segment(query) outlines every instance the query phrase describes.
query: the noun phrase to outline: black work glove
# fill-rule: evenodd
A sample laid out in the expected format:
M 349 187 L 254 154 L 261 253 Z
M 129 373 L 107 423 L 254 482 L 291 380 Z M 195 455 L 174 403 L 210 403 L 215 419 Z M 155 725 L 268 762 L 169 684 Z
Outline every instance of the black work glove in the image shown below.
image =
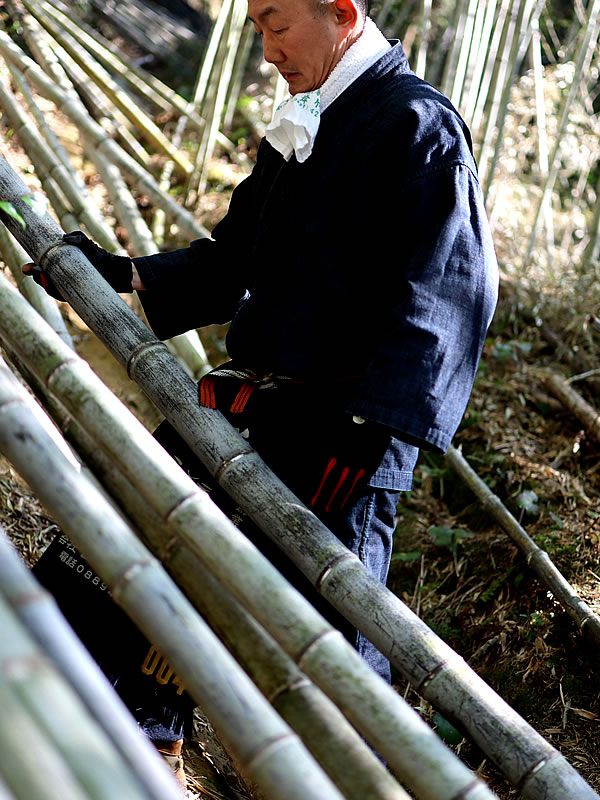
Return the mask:
M 78 247 L 102 276 L 111 286 L 115 291 L 123 293 L 132 292 L 132 280 L 133 274 L 132 263 L 129 257 L 112 254 L 97 245 L 81 231 L 75 231 L 63 235 L 63 241 L 67 244 Z M 61 301 L 65 299 L 53 282 L 40 266 L 35 266 L 31 274 L 35 282 L 42 286 L 48 294 Z
M 310 444 L 310 450 L 306 455 L 306 480 L 307 502 L 313 511 L 321 516 L 343 510 L 365 489 L 381 462 L 391 440 L 391 431 L 384 426 L 355 417 L 343 411 L 327 415 L 317 423 L 313 431 L 306 429 L 306 442 Z M 303 433 L 301 424 L 299 433 Z
M 199 380 L 198 387 L 198 393 L 200 405 L 205 407 L 219 409 L 233 426 L 241 430 L 248 427 L 249 414 L 258 391 L 259 382 L 227 376 L 215 376 L 210 372 Z

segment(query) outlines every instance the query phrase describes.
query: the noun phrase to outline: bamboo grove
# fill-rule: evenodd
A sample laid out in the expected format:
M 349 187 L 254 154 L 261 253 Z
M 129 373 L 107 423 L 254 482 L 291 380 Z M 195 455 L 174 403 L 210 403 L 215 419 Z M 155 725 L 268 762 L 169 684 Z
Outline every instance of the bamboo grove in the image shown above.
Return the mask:
M 62 231 L 81 228 L 109 251 L 141 255 L 159 251 L 174 234 L 184 240 L 208 235 L 199 213 L 214 153 L 238 154 L 229 134 L 253 44 L 243 0 L 223 0 L 188 98 L 139 67 L 59 0 L 6 0 L 10 29 L 0 30 L 0 104 L 3 136 L 14 135 L 32 167 L 33 189 L 4 157 L 0 161 L 0 255 L 7 274 L 0 277 L 0 450 L 112 591 L 113 598 L 168 659 L 210 721 L 241 774 L 264 798 L 482 800 L 495 796 L 400 696 L 372 673 L 345 641 L 247 541 L 76 354 L 57 304 L 20 272 L 22 263 L 42 263 L 73 307 L 243 509 L 281 547 L 336 608 L 371 639 L 418 692 L 472 740 L 524 798 L 585 799 L 598 796 L 569 763 L 397 597 L 373 580 L 367 571 L 267 468 L 218 412 L 197 406 L 195 381 L 210 366 L 196 331 L 161 344 L 149 331 L 139 313 L 111 290 L 77 249 L 60 245 Z M 537 260 L 558 270 L 565 256 L 593 264 L 600 249 L 600 213 L 589 189 L 600 150 L 593 77 L 597 73 L 600 0 L 578 3 L 570 23 L 556 32 L 545 0 L 461 0 L 457 3 L 381 2 L 372 15 L 389 36 L 401 35 L 416 72 L 446 91 L 471 126 L 492 224 L 500 214 L 507 110 L 526 73 L 533 85 L 536 144 L 526 252 L 515 253 L 515 261 Z M 39 589 L 1 531 L 0 536 L 0 708 L 0 798 L 176 798 L 178 790 L 48 596 Z M 595 648 L 600 642 L 600 621 L 455 448 L 451 447 L 446 460 L 522 550 L 525 558 Z M 582 234 L 555 200 L 564 176 L 561 143 L 580 114 L 586 113 L 586 149 L 580 163 L 579 197 L 590 199 Z M 94 201 L 59 127 L 48 121 L 48 103 L 77 129 L 82 160 L 90 165 L 111 204 L 115 220 L 110 223 Z M 548 387 L 597 436 L 597 415 L 565 381 L 555 378 Z M 551 113 L 544 98 L 544 73 L 567 63 L 573 66 Z M 73 733 L 66 740 L 52 718 L 53 709 Z M 126 25 L 128 11 L 142 6 L 132 0 L 117 5 Z M 276 83 L 270 88 L 274 105 L 283 89 Z M 165 134 L 164 118 L 177 121 Z M 387 770 L 368 745 L 385 757 Z M 260 136 L 262 119 L 251 120 Z

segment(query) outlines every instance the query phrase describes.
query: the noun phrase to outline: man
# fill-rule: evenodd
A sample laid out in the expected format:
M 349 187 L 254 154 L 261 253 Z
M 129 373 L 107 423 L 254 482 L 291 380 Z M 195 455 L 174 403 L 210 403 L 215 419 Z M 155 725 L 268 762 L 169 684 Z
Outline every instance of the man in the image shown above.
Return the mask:
M 65 240 L 78 245 L 118 291 L 137 289 L 152 329 L 162 339 L 208 324 L 231 322 L 226 345 L 232 361 L 200 381 L 199 401 L 220 409 L 248 438 L 267 463 L 383 583 L 389 566 L 398 492 L 409 490 L 419 447 L 445 452 L 464 412 L 497 296 L 497 269 L 467 129 L 449 101 L 411 72 L 399 42 L 389 44 L 367 16 L 363 0 L 249 0 L 248 14 L 263 42 L 264 56 L 287 81 L 291 96 L 278 110 L 259 149 L 255 169 L 233 192 L 229 211 L 208 239 L 194 241 L 187 249 L 132 260 L 107 254 L 77 232 Z M 241 528 L 344 632 L 374 669 L 389 680 L 388 661 L 332 609 L 327 609 L 291 564 L 246 520 Z M 172 429 L 163 424 L 155 434 L 192 474 L 203 469 Z M 217 489 L 214 499 L 228 505 Z

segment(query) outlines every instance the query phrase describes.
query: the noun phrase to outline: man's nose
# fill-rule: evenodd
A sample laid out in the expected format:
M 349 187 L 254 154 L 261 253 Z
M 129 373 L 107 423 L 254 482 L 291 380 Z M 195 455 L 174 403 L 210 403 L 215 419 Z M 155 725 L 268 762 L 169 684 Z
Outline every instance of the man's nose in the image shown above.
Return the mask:
M 269 63 L 279 63 L 283 61 L 284 57 L 281 48 L 278 43 L 273 37 L 263 34 L 263 59 Z

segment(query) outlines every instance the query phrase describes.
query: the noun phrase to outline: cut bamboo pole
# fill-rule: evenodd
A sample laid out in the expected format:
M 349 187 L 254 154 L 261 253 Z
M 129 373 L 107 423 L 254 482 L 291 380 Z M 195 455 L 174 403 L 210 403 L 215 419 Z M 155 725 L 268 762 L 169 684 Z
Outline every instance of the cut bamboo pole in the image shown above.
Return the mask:
M 587 432 L 598 442 L 600 442 L 600 412 L 592 406 L 577 392 L 571 386 L 569 381 L 554 373 L 548 377 L 545 383 L 548 389 L 584 426 Z
M 114 252 L 122 250 L 113 232 L 91 201 L 89 197 L 84 196 L 71 174 L 50 149 L 38 130 L 24 112 L 21 107 L 7 87 L 0 83 L 0 104 L 41 179 L 45 173 L 56 182 L 71 205 L 72 212 L 86 227 L 90 234 L 104 247 Z
M 134 536 L 119 516 L 82 474 L 77 472 L 54 447 L 21 401 L 12 381 L 3 380 L 5 367 L 0 366 L 0 449 L 34 490 L 65 532 L 111 589 L 113 599 L 121 605 L 150 640 L 169 657 L 169 662 L 181 677 L 190 693 L 207 713 L 219 735 L 244 771 L 260 788 L 266 797 L 278 800 L 282 796 L 304 800 L 342 800 L 342 796 L 293 734 L 206 626 L 163 569 Z M 119 796 L 134 798 L 139 794 L 132 790 Z
M 574 620 L 580 630 L 596 647 L 600 647 L 600 619 L 579 596 L 553 563 L 548 554 L 534 542 L 498 497 L 484 483 L 456 448 L 450 447 L 445 457 L 447 462 L 475 494 L 482 505 L 508 534 L 525 556 L 526 562 L 551 591 L 557 600 Z M 554 375 L 551 380 L 556 381 L 555 385 L 558 389 L 548 386 L 557 396 L 565 396 L 562 379 Z
M 109 67 L 123 77 L 137 90 L 143 93 L 150 100 L 166 110 L 173 108 L 183 114 L 187 115 L 191 123 L 200 130 L 204 129 L 205 121 L 199 116 L 195 107 L 187 100 L 154 76 L 130 60 L 126 59 L 118 48 L 94 30 L 85 25 L 81 20 L 77 20 L 77 24 L 71 32 L 77 38 L 83 33 L 87 34 L 85 39 L 80 38 L 81 43 Z M 69 8 L 59 0 L 52 0 L 52 3 L 46 3 L 44 7 L 48 10 L 51 6 L 59 22 L 65 23 L 67 19 L 72 21 Z M 220 133 L 218 139 L 220 145 L 230 152 L 235 149 L 233 143 Z M 125 66 L 118 68 L 114 60 L 110 61 L 103 56 L 110 53 L 111 58 Z M 62 12 L 60 19 L 56 12 Z M 97 47 L 101 47 L 101 51 L 96 52 Z M 104 53 L 101 58 L 99 52 Z
M 514 785 L 521 785 L 525 797 L 562 798 L 563 786 L 575 787 L 581 798 L 597 796 L 570 765 L 469 668 L 463 661 L 400 601 L 381 585 L 351 553 L 279 482 L 217 411 L 198 407 L 195 385 L 133 314 L 93 271 L 79 250 L 64 247 L 48 250 L 60 237 L 53 220 L 37 218 L 19 198 L 24 186 L 4 161 L 0 161 L 0 198 L 11 199 L 24 215 L 28 228 L 24 231 L 9 218 L 5 220 L 31 254 L 33 261 L 41 262 L 79 314 L 127 368 L 220 483 L 313 582 L 321 593 L 386 655 L 418 690 L 447 716 L 457 720 Z M 259 610 L 267 592 L 261 576 L 252 592 L 244 567 L 247 551 L 237 551 L 236 540 L 226 545 L 209 564 L 207 546 L 222 544 L 211 537 L 202 542 L 188 537 L 185 541 L 211 570 L 299 663 L 301 667 L 343 709 L 356 727 L 373 722 L 364 710 L 365 694 L 361 689 L 352 697 L 363 679 L 367 687 L 372 673 L 353 660 L 354 652 L 336 652 L 340 643 L 323 636 L 307 649 L 305 612 L 296 610 L 284 600 L 277 608 L 280 616 Z M 392 764 L 400 755 L 391 748 L 397 737 L 382 726 L 374 746 Z M 175 529 L 186 535 L 185 515 L 194 511 L 194 504 L 186 502 L 168 516 Z M 340 662 L 356 674 L 336 670 Z M 240 568 L 237 588 L 232 584 Z M 21 356 L 25 340 L 18 343 Z M 81 300 L 93 296 L 93 304 Z M 337 698 L 347 690 L 347 694 L 341 702 Z M 325 673 L 318 661 L 330 668 Z
M 0 626 L 3 632 L 0 642 L 0 673 L 3 685 L 23 707 L 58 753 L 83 791 L 83 795 L 93 800 L 113 800 L 116 795 L 134 800 L 146 800 L 147 795 L 120 757 L 114 746 L 89 715 L 77 696 L 53 666 L 43 655 L 11 610 L 4 598 L 0 596 Z M 31 743 L 14 736 L 18 746 L 30 751 Z M 10 729 L 10 717 L 5 718 L 4 726 Z M 0 387 L 0 397 L 5 398 Z M 7 712 L 3 705 L 3 716 Z
M 156 800 L 182 800 L 180 791 L 165 768 L 164 763 L 146 737 L 140 736 L 137 724 L 94 661 L 66 622 L 53 598 L 38 584 L 30 570 L 25 566 L 10 543 L 7 536 L 0 528 L 0 593 L 15 612 L 21 622 L 59 672 L 67 681 L 108 738 L 117 748 L 138 782 L 144 789 L 147 797 Z
M 450 800 L 464 793 L 474 799 L 494 796 L 453 755 L 400 696 L 367 666 L 353 648 L 301 597 L 212 504 L 205 493 L 177 467 L 145 429 L 98 380 L 84 362 L 74 358 L 45 325 L 28 311 L 20 297 L 0 280 L 1 335 L 74 416 L 85 424 L 87 432 L 101 441 L 103 432 L 112 431 L 108 451 L 148 502 L 218 578 L 247 606 L 264 624 L 267 619 L 273 634 L 283 636 L 289 652 L 318 684 L 326 670 L 330 671 L 322 687 L 422 800 Z M 157 643 L 177 669 L 188 686 L 189 680 L 176 664 L 170 649 L 157 639 Z M 91 563 L 96 563 L 78 537 L 74 541 Z M 96 567 L 109 586 L 111 578 Z M 199 700 L 203 708 L 210 713 L 205 701 Z
M 161 205 L 185 234 L 193 238 L 203 238 L 208 236 L 206 229 L 196 221 L 192 214 L 184 209 L 166 193 L 161 191 L 154 178 L 145 171 L 137 162 L 110 139 L 102 128 L 92 120 L 81 102 L 60 89 L 38 66 L 35 62 L 23 54 L 19 47 L 15 45 L 7 34 L 0 30 L 0 53 L 18 67 L 29 81 L 45 96 L 52 100 L 95 144 L 135 182 L 140 190 L 146 192 L 157 205 Z
M 158 127 L 132 100 L 131 96 L 123 91 L 104 68 L 94 59 L 90 58 L 86 51 L 67 31 L 63 29 L 46 13 L 39 2 L 33 3 L 29 0 L 19 0 L 47 31 L 89 76 L 100 89 L 120 110 L 155 148 L 169 157 L 183 175 L 189 175 L 193 169 L 191 163 L 174 148 L 171 143 Z
M 158 249 L 151 232 L 139 210 L 134 198 L 122 177 L 119 169 L 84 138 L 84 151 L 94 164 L 113 204 L 117 218 L 126 231 L 133 255 L 138 256 L 150 255 L 156 253 Z M 168 340 L 167 344 L 196 380 L 212 369 L 197 331 L 193 330 Z M 141 308 L 136 312 L 145 321 L 145 316 Z

